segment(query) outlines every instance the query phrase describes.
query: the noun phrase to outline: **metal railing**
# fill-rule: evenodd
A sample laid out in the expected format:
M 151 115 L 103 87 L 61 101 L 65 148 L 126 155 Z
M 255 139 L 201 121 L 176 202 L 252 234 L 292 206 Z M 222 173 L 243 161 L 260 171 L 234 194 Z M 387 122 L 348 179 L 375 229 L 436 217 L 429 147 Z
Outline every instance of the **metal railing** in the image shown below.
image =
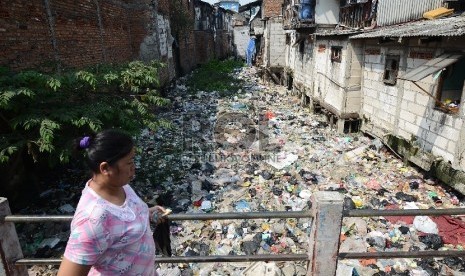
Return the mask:
M 162 257 L 157 257 L 157 263 L 196 263 L 219 262 L 248 262 L 271 261 L 309 261 L 309 254 L 260 254 L 258 255 L 222 255 L 200 256 L 184 256 Z M 261 219 L 269 219 L 312 218 L 310 211 L 272 211 L 268 212 L 249 212 L 205 213 L 170 214 L 168 217 L 170 221 L 217 220 Z M 0 216 L 0 225 L 3 223 L 35 223 L 56 222 L 69 223 L 73 217 L 72 215 L 10 215 Z M 14 261 L 14 265 L 18 267 L 36 265 L 60 265 L 62 258 L 20 258 Z
M 268 261 L 304 261 L 308 260 L 308 254 L 263 254 L 259 255 L 238 255 L 192 256 L 157 257 L 157 263 L 193 263 L 216 262 L 227 262 Z M 305 211 L 294 211 L 290 212 L 284 211 L 269 211 L 271 212 L 223 213 L 198 213 L 172 214 L 168 216 L 168 220 L 175 221 L 210 220 L 223 220 L 256 219 L 276 219 L 299 218 L 312 218 L 311 212 Z M 61 222 L 70 222 L 74 216 L 58 215 L 55 216 L 51 215 L 34 216 L 26 215 L 10 215 L 3 218 L 4 222 L 21 223 Z M 50 258 L 46 259 L 36 258 L 23 258 L 16 261 L 14 265 L 59 265 L 62 259 L 56 258 Z
M 168 216 L 169 220 L 174 221 L 197 220 L 218 220 L 241 219 L 262 219 L 285 218 L 311 218 L 310 212 L 306 211 L 271 211 L 269 212 L 237 212 L 215 213 L 195 213 L 175 214 L 171 214 Z M 73 216 L 69 215 L 45 215 L 41 216 L 19 215 L 10 215 L 3 218 L 5 222 L 21 223 L 32 222 L 36 223 L 39 222 L 66 222 L 71 221 Z
M 448 250 L 444 251 L 430 250 L 425 250 L 423 251 L 403 251 L 381 252 L 339 252 L 338 257 L 342 259 L 365 259 L 380 258 L 384 259 L 397 258 L 416 258 L 439 257 L 465 257 L 465 250 Z M 453 208 L 451 209 L 409 209 L 387 210 L 359 209 L 347 210 L 343 212 L 344 217 L 374 217 L 397 216 L 429 216 L 452 215 L 465 215 L 465 208 Z
M 213 220 L 265 219 L 313 218 L 310 237 L 310 248 L 306 254 L 271 254 L 249 255 L 225 255 L 157 257 L 157 263 L 196 263 L 219 262 L 247 262 L 270 261 L 307 261 L 308 267 L 308 275 L 330 275 L 335 273 L 338 259 L 405 258 L 450 257 L 465 257 L 465 251 L 455 250 L 439 251 L 435 250 L 415 251 L 369 252 L 339 252 L 339 237 L 343 217 L 375 217 L 398 216 L 429 216 L 452 215 L 465 215 L 465 208 L 443 209 L 418 209 L 384 210 L 363 209 L 343 210 L 343 197 L 336 192 L 319 192 L 324 196 L 313 198 L 313 209 L 308 211 L 287 211 L 235 213 L 200 213 L 172 214 L 167 217 L 172 221 Z M 2 225 L 13 223 L 71 222 L 72 216 L 58 215 L 53 216 L 49 215 L 40 216 L 20 215 L 2 215 L 0 207 L 0 233 Z M 20 258 L 13 261 L 16 267 L 34 265 L 57 265 L 61 264 L 61 259 Z M 5 259 L 4 253 L 1 258 Z M 0 239 L 0 248 L 2 243 Z

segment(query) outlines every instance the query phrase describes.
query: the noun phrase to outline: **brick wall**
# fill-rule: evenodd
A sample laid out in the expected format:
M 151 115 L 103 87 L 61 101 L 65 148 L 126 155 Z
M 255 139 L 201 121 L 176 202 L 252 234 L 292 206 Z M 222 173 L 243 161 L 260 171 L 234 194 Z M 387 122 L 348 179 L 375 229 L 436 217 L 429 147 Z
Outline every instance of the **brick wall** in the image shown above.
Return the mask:
M 264 0 L 263 3 L 263 12 L 262 16 L 266 18 L 267 17 L 276 17 L 282 15 L 282 6 L 284 2 L 284 0 Z
M 180 65 L 182 73 L 186 73 L 205 63 L 214 58 L 221 59 L 226 57 L 232 55 L 233 51 L 232 44 L 232 28 L 223 25 L 223 29 L 216 29 L 211 24 L 209 29 L 201 30 L 194 30 L 194 25 L 189 31 L 182 33 L 179 37 Z M 193 1 L 183 0 L 183 6 L 188 10 L 190 19 L 194 22 L 195 12 L 195 8 L 202 11 L 202 16 L 206 15 L 211 16 L 214 12 L 214 8 L 206 2 L 198 1 Z M 171 0 L 160 1 L 160 12 L 167 10 L 169 11 L 171 2 L 167 3 L 162 3 L 165 1 L 173 1 Z M 232 24 L 231 20 L 228 24 Z
M 14 70 L 33 69 L 50 71 L 59 68 L 80 68 L 101 63 L 119 63 L 137 59 L 148 60 L 157 59 L 168 65 L 161 72 L 162 84 L 176 76 L 176 53 L 178 53 L 181 73 L 187 73 L 199 64 L 203 64 L 212 58 L 223 58 L 231 53 L 231 34 L 225 30 L 217 30 L 215 35 L 212 28 L 202 31 L 194 31 L 193 23 L 195 6 L 202 6 L 211 14 L 214 9 L 207 3 L 197 0 L 183 0 L 179 2 L 182 8 L 186 10 L 192 22 L 178 42 L 172 35 L 172 29 L 176 22 L 170 22 L 170 11 L 175 3 L 171 0 L 161 0 L 157 1 L 143 0 L 35 0 L 29 1 L 12 0 L 6 5 L 0 5 L 0 66 L 7 66 Z M 179 44 L 179 50 L 173 52 L 173 43 Z
M 50 40 L 49 29 L 47 21 L 47 17 L 42 1 L 11 1 L 7 6 L 6 4 L 0 5 L 0 65 L 9 65 L 13 68 L 19 68 L 30 67 L 40 63 L 40 61 L 54 61 L 53 50 Z
M 147 32 L 147 22 L 150 22 L 150 14 L 153 10 L 145 0 L 136 1 L 129 5 L 122 1 L 99 0 L 91 1 L 58 0 L 30 1 L 11 0 L 9 4 L 0 6 L 0 27 L 0 65 L 8 66 L 14 70 L 29 68 L 52 68 L 59 64 L 66 68 L 83 67 L 99 63 L 120 62 L 138 58 L 138 46 Z

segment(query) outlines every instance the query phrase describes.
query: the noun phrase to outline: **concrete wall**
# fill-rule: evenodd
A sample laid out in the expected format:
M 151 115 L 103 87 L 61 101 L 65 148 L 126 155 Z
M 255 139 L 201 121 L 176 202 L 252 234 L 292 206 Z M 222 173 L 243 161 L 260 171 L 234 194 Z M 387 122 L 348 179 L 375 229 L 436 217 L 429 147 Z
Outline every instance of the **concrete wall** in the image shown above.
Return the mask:
M 286 47 L 285 42 L 285 34 L 282 23 L 282 18 L 280 17 L 278 18 L 271 18 L 266 22 L 265 33 L 265 45 L 264 64 L 269 67 L 285 67 L 285 51 Z
M 249 28 L 246 24 L 246 26 L 235 26 L 234 29 L 234 40 L 235 54 L 236 56 L 245 60 L 246 56 L 246 51 L 250 38 L 249 32 Z
M 361 92 L 360 94 L 361 71 L 361 47 L 360 43 L 356 44 L 349 43 L 346 36 L 332 37 L 317 36 L 315 42 L 315 50 L 316 54 L 315 62 L 316 70 L 313 75 L 316 77 L 314 92 L 315 98 L 319 100 L 320 104 L 335 114 L 343 118 L 350 117 L 356 117 L 360 110 Z M 332 47 L 341 47 L 341 56 L 340 61 L 335 61 L 331 60 Z
M 347 41 L 342 41 L 326 39 L 317 39 L 316 44 L 318 45 L 322 44 L 326 45 L 326 51 L 322 54 L 317 56 L 316 63 L 325 63 L 325 66 L 320 68 L 316 73 L 319 79 L 317 91 L 321 91 L 321 98 L 322 104 L 332 107 L 339 112 L 344 108 L 344 101 L 345 73 L 345 69 L 347 62 Z M 341 62 L 331 62 L 331 46 L 337 46 L 342 47 L 342 55 Z
M 384 135 L 387 131 L 391 131 L 395 130 L 397 112 L 397 98 L 403 95 L 399 94 L 399 89 L 395 86 L 387 85 L 383 83 L 383 78 L 385 63 L 385 56 L 388 54 L 402 54 L 402 48 L 398 47 L 394 47 L 388 50 L 386 47 L 374 47 L 374 45 L 366 45 L 365 50 L 362 95 L 363 99 L 362 112 L 364 116 L 369 117 L 372 124 L 376 125 L 377 133 Z M 380 51 L 378 55 L 372 54 L 379 50 Z
M 451 38 L 442 43 L 431 43 L 427 45 L 418 45 L 418 39 L 405 40 L 402 44 L 394 42 L 390 45 L 381 46 L 374 40 L 368 40 L 365 45 L 364 56 L 362 90 L 363 100 L 362 113 L 366 119 L 363 125 L 363 129 L 379 136 L 387 134 L 393 134 L 406 140 L 417 146 L 422 151 L 442 158 L 451 164 L 454 169 L 465 170 L 464 147 L 465 143 L 464 114 L 463 103 L 457 114 L 448 114 L 435 108 L 435 100 L 409 81 L 398 80 L 396 85 L 392 86 L 383 83 L 383 77 L 386 54 L 400 54 L 400 63 L 399 76 L 427 61 L 431 57 L 437 56 L 446 50 L 459 50 L 465 39 L 461 38 Z M 438 83 L 431 75 L 416 83 L 429 93 L 435 95 Z M 426 53 L 421 55 L 413 53 Z
M 176 69 L 175 62 L 173 58 L 173 53 L 172 46 L 174 39 L 171 34 L 171 30 L 169 18 L 160 14 L 156 14 L 153 26 L 154 31 L 146 36 L 144 38 L 139 47 L 140 59 L 144 61 L 158 60 L 164 63 L 166 67 L 161 69 L 160 72 L 161 84 L 166 83 L 172 80 L 176 75 Z
M 314 82 L 313 95 L 316 100 L 321 102 L 324 99 L 326 91 L 324 90 L 327 80 L 324 75 L 327 70 L 328 63 L 326 62 L 329 58 L 330 52 L 329 45 L 321 41 L 315 43 L 314 76 L 315 81 Z
M 314 47 L 312 37 L 309 35 L 300 35 L 294 31 L 287 31 L 287 35 L 289 36 L 289 43 L 284 46 L 286 47 L 285 54 L 285 66 L 288 71 L 292 72 L 293 76 L 293 83 L 295 88 L 301 93 L 311 95 L 312 87 L 314 78 L 313 75 L 313 54 L 314 56 L 313 47 Z M 300 47 L 300 43 L 304 43 L 303 52 Z M 301 40 L 303 42 L 298 42 L 297 39 Z
M 340 1 L 338 0 L 316 0 L 315 11 L 315 23 L 318 24 L 338 24 L 339 17 Z
M 362 69 L 363 55 L 363 44 L 359 41 L 349 41 L 347 48 L 347 53 L 348 63 L 346 67 L 346 81 L 347 85 L 346 94 L 345 113 L 355 113 L 359 114 L 361 109 L 361 104 L 362 100 L 361 93 Z

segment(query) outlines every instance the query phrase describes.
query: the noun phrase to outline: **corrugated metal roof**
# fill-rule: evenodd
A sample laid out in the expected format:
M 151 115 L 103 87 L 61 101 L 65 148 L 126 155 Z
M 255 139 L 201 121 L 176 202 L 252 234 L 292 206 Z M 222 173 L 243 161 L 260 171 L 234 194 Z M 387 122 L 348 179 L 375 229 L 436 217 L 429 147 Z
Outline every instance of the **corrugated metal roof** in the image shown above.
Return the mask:
M 401 79 L 413 81 L 418 81 L 458 61 L 464 55 L 458 54 L 442 54 L 440 56 L 430 60 L 416 68 L 408 72 L 402 76 L 397 78 Z
M 377 26 L 384 26 L 417 20 L 422 18 L 424 12 L 436 9 L 442 6 L 444 0 L 378 0 L 377 15 Z
M 465 16 L 456 16 L 447 18 L 432 20 L 425 20 L 396 25 L 388 26 L 375 29 L 372 31 L 350 37 L 351 39 L 368 38 L 391 37 L 399 38 L 397 37 L 423 37 L 446 36 L 461 36 L 465 34 Z
M 316 30 L 314 34 L 318 36 L 327 36 L 346 35 L 350 35 L 357 34 L 363 32 L 362 30 L 346 29 L 342 30 L 330 29 L 319 29 L 321 30 Z

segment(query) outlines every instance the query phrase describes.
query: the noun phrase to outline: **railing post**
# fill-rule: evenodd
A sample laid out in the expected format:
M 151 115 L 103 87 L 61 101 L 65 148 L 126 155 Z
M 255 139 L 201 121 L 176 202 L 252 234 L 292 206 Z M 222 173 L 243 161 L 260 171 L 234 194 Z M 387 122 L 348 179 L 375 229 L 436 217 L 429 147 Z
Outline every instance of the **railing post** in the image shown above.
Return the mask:
M 0 263 L 0 275 L 17 276 L 28 276 L 27 268 L 23 266 L 15 266 L 14 263 L 17 260 L 23 258 L 21 247 L 19 241 L 14 224 L 15 223 L 9 222 L 4 222 L 4 216 L 11 215 L 11 211 L 8 202 L 7 198 L 0 197 L 0 254 L 1 258 Z
M 328 192 L 322 191 L 320 192 L 316 192 L 312 197 L 313 207 L 312 205 L 313 220 L 310 239 L 309 257 L 310 257 L 307 274 L 307 276 L 328 276 L 336 274 L 341 226 L 343 214 L 343 204 L 344 198 L 339 192 Z

